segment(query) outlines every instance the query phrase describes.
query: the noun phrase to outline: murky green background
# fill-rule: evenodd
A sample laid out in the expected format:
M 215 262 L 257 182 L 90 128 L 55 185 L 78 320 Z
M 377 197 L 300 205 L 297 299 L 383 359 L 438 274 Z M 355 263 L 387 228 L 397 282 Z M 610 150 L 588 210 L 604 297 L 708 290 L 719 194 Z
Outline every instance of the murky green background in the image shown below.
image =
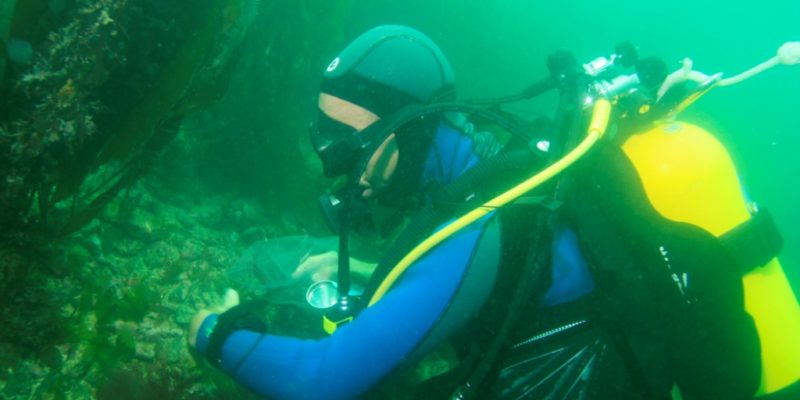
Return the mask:
M 750 2 L 693 1 L 635 2 L 496 0 L 0 0 L 0 43 L 15 43 L 13 58 L 5 47 L 0 62 L 0 324 L 0 398 L 107 399 L 182 398 L 200 399 L 250 398 L 228 378 L 199 363 L 187 349 L 184 330 L 195 311 L 218 301 L 223 289 L 236 283 L 229 273 L 253 243 L 287 235 L 327 235 L 314 199 L 332 183 L 323 178 L 307 137 L 307 124 L 314 115 L 320 71 L 350 39 L 378 24 L 406 24 L 425 32 L 439 44 L 455 69 L 461 99 L 510 95 L 546 75 L 545 57 L 557 49 L 570 49 L 582 62 L 610 54 L 618 43 L 628 40 L 637 45 L 642 56 L 661 56 L 674 70 L 688 56 L 702 72 L 734 75 L 773 56 L 783 42 L 800 40 L 800 2 L 793 0 Z M 733 157 L 750 197 L 773 212 L 786 242 L 780 258 L 796 290 L 800 288 L 800 131 L 800 66 L 779 66 L 737 86 L 713 90 L 681 116 L 717 134 Z M 547 96 L 513 106 L 522 114 L 552 111 L 554 97 Z M 308 321 L 299 307 L 267 310 L 271 321 Z M 306 324 L 293 324 L 284 333 L 311 330 Z
M 716 1 L 641 2 L 628 0 L 609 2 L 581 1 L 548 2 L 542 1 L 509 0 L 492 2 L 450 1 L 363 2 L 357 5 L 347 34 L 352 36 L 377 23 L 409 24 L 427 33 L 442 47 L 454 66 L 462 98 L 493 96 L 512 93 L 546 73 L 544 62 L 546 56 L 558 48 L 571 49 L 581 61 L 611 54 L 616 44 L 626 40 L 638 45 L 641 56 L 660 56 L 675 70 L 684 57 L 692 58 L 696 69 L 709 74 L 719 72 L 732 76 L 770 58 L 783 42 L 800 40 L 800 2 L 790 0 L 743 3 Z M 797 292 L 800 285 L 800 208 L 796 206 L 800 199 L 800 65 L 792 67 L 780 66 L 739 85 L 712 91 L 681 116 L 685 120 L 697 123 L 719 136 L 732 155 L 751 198 L 772 211 L 786 240 L 781 260 Z M 535 110 L 547 109 L 547 104 L 540 102 L 531 105 Z

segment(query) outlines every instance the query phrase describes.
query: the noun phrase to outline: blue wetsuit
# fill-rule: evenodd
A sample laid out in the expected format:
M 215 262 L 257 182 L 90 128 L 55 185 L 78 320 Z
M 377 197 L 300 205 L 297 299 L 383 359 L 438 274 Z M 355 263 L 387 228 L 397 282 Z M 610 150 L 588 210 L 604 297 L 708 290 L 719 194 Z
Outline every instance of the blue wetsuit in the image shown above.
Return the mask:
M 493 288 L 501 254 L 501 239 L 499 233 L 499 218 L 490 214 L 455 234 L 422 257 L 410 267 L 396 285 L 376 304 L 364 310 L 352 322 L 341 327 L 331 336 L 317 340 L 305 340 L 241 330 L 231 334 L 223 345 L 221 367 L 238 381 L 258 394 L 272 398 L 353 398 L 367 391 L 401 364 L 414 360 L 451 335 L 477 314 Z M 560 228 L 554 241 L 553 285 L 545 297 L 545 305 L 556 304 L 576 298 L 592 290 L 593 285 L 584 262 L 577 250 L 577 241 L 570 231 Z M 443 124 L 437 131 L 422 177 L 423 185 L 432 181 L 445 185 L 479 162 L 474 152 L 472 139 Z M 213 314 L 205 320 L 198 336 L 198 350 L 204 354 L 208 342 L 207 335 L 216 318 Z

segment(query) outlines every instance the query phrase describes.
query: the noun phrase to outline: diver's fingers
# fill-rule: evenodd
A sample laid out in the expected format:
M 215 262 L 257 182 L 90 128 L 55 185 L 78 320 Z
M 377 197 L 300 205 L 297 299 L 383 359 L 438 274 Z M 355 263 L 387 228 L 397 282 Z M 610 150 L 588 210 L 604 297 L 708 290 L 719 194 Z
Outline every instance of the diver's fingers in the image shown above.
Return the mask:
M 327 252 L 307 257 L 301 262 L 292 274 L 292 278 L 297 278 L 315 271 L 321 267 L 335 262 L 337 253 L 334 251 Z
M 240 303 L 239 295 L 237 291 L 231 288 L 227 288 L 224 294 L 222 302 L 218 304 L 212 306 L 207 309 L 214 313 L 220 314 L 234 307 Z
M 317 282 L 330 279 L 334 276 L 335 268 L 329 267 L 324 267 L 312 275 L 312 281 Z
M 238 292 L 231 288 L 227 288 L 225 294 L 224 293 L 223 307 L 227 310 L 235 306 L 240 304 L 240 300 Z
M 299 264 L 292 274 L 292 278 L 298 278 L 308 273 L 309 269 L 311 269 L 313 265 L 313 261 L 311 257 L 307 257 Z
M 221 314 L 240 304 L 240 298 L 238 292 L 231 288 L 227 288 L 224 294 L 222 303 L 199 311 L 195 315 L 190 323 L 188 334 L 188 342 L 191 347 L 196 347 L 196 336 L 204 320 L 211 314 Z

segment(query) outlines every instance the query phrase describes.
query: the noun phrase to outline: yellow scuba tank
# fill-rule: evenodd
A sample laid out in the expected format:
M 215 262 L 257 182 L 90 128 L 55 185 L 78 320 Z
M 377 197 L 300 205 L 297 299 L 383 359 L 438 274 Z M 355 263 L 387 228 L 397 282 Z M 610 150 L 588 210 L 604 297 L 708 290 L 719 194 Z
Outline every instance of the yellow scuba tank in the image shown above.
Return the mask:
M 694 224 L 719 237 L 750 219 L 751 215 L 734 165 L 724 146 L 711 134 L 699 127 L 683 122 L 660 124 L 646 132 L 632 136 L 623 144 L 623 150 L 634 165 L 640 177 L 649 200 L 656 210 L 668 219 Z M 774 258 L 764 266 L 755 269 L 744 275 L 745 302 L 747 310 L 755 321 L 761 343 L 762 359 L 762 377 L 758 394 L 773 393 L 799 380 L 800 375 L 800 308 L 778 259 Z

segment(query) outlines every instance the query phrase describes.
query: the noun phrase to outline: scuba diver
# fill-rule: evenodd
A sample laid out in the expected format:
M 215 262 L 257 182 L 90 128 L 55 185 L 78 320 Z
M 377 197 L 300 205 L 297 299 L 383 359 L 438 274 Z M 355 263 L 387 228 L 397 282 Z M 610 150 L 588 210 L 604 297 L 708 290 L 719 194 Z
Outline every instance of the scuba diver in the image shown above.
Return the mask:
M 498 111 L 456 102 L 454 72 L 439 48 L 424 34 L 403 26 L 379 26 L 357 37 L 325 69 L 318 100 L 319 114 L 310 138 L 327 177 L 342 177 L 343 188 L 321 199 L 327 219 L 339 235 L 337 303 L 326 312 L 322 327 L 330 336 L 302 338 L 274 335 L 258 315 L 258 305 L 239 303 L 235 292 L 227 294 L 225 305 L 198 312 L 189 331 L 189 344 L 210 362 L 259 395 L 269 398 L 385 398 L 393 390 L 392 379 L 449 344 L 458 356 L 458 365 L 418 386 L 416 398 L 671 399 L 676 392 L 684 399 L 749 399 L 765 385 L 760 332 L 746 308 L 742 275 L 774 258 L 781 245 L 767 212 L 752 212 L 752 221 L 727 240 L 684 219 L 670 219 L 651 191 L 660 188 L 642 166 L 656 157 L 651 142 L 631 143 L 649 108 L 641 102 L 619 102 L 619 107 L 637 111 L 618 114 L 619 123 L 610 139 L 603 141 L 611 108 L 609 100 L 594 98 L 586 141 L 564 133 L 577 130 L 584 107 L 562 107 L 557 121 L 539 120 L 523 124 Z M 349 234 L 379 234 L 397 223 L 399 214 L 407 220 L 359 294 L 353 291 L 349 279 Z M 551 76 L 522 93 L 528 97 L 557 88 L 572 106 L 590 74 L 563 51 L 548 59 Z M 650 59 L 635 63 L 645 91 L 653 99 L 666 77 L 666 68 Z M 677 136 L 681 130 L 703 137 L 698 127 L 675 123 L 652 134 Z M 472 123 L 479 120 L 510 133 L 506 138 L 477 132 Z M 618 64 L 632 63 L 630 54 L 618 57 Z M 396 212 L 382 219 L 378 207 Z M 763 245 L 751 250 L 753 238 Z

